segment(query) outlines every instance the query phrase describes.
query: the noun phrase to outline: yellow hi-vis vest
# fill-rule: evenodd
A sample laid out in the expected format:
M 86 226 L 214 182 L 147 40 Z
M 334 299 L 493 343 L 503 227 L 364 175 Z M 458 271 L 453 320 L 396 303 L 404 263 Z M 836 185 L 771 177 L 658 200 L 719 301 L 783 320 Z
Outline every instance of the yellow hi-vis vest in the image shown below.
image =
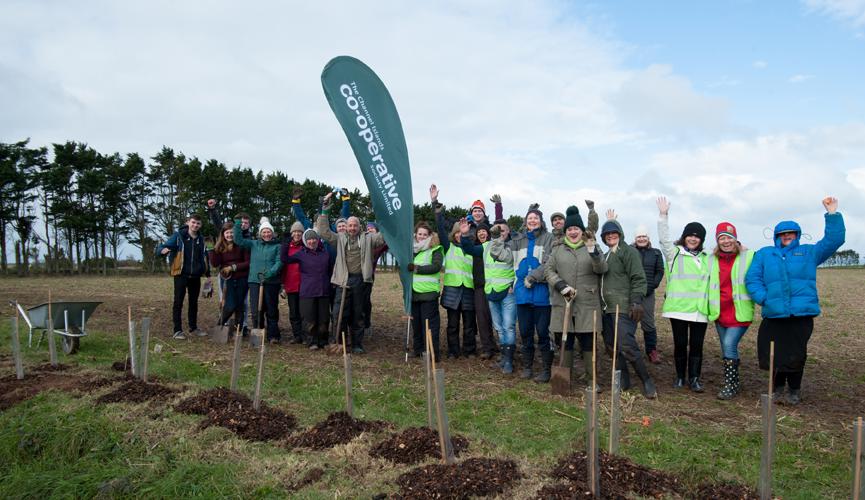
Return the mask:
M 663 309 L 663 313 L 689 313 L 698 312 L 704 315 L 708 315 L 708 284 L 709 280 L 708 259 L 707 255 L 702 252 L 696 257 L 700 260 L 701 266 L 694 262 L 694 258 L 689 252 L 684 252 L 679 248 L 670 268 L 667 278 L 667 284 Z
M 490 255 L 490 241 L 483 243 L 484 270 L 485 272 L 485 293 L 500 292 L 507 289 L 513 285 L 515 278 L 515 273 L 513 265 L 497 261 Z
M 754 251 L 748 249 L 743 253 L 739 253 L 735 259 L 731 271 L 731 279 L 733 299 L 736 321 L 741 322 L 752 322 L 754 317 L 754 304 L 747 290 L 745 283 L 745 276 L 754 256 Z M 712 255 L 709 262 L 709 287 L 708 318 L 710 322 L 718 319 L 720 315 L 721 300 L 720 285 L 720 271 L 717 257 Z M 744 254 L 744 266 L 741 258 Z
M 463 286 L 473 290 L 474 284 L 472 273 L 472 256 L 466 255 L 458 245 L 451 243 L 448 251 L 445 256 L 444 276 L 443 281 L 444 286 L 455 287 Z
M 414 272 L 412 282 L 412 290 L 416 293 L 423 293 L 438 292 L 440 289 L 440 273 L 430 274 L 419 274 Z M 442 246 L 438 245 L 429 249 L 422 251 L 415 255 L 413 262 L 417 266 L 428 265 L 432 263 L 432 257 L 434 252 L 440 250 Z

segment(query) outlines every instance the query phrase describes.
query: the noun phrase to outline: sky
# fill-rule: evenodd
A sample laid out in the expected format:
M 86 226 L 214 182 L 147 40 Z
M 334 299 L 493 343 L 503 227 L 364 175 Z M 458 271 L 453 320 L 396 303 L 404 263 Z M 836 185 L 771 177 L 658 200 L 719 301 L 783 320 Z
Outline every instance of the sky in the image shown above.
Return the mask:
M 327 61 L 340 54 L 357 57 L 373 68 L 389 88 L 401 116 L 410 158 L 415 203 L 427 202 L 429 184 L 437 183 L 443 204 L 465 206 L 496 193 L 502 196 L 506 214 L 524 215 L 530 202 L 539 202 L 546 216 L 576 203 L 585 218 L 585 198 L 594 200 L 600 212 L 614 208 L 629 240 L 641 224 L 657 239 L 657 195 L 671 199 L 670 224 L 674 235 L 689 221 L 700 221 L 712 236 L 719 221 L 733 222 L 744 245 L 754 249 L 769 244 L 770 229 L 780 220 L 796 219 L 812 242 L 823 237 L 822 197 L 836 196 L 847 225 L 847 247 L 865 254 L 865 72 L 865 0 L 617 2 L 461 0 L 431 2 L 159 1 L 146 2 L 3 0 L 0 11 L 0 143 L 30 138 L 32 145 L 81 140 L 101 152 L 154 156 L 164 145 L 190 156 L 339 185 L 366 190 L 357 162 L 324 97 L 319 76 Z

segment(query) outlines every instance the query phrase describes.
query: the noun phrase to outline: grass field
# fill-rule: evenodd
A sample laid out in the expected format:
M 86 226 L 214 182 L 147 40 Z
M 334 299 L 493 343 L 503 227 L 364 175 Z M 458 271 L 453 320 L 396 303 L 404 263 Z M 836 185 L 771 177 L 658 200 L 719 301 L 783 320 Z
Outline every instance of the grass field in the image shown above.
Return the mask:
M 228 385 L 230 348 L 199 339 L 176 341 L 170 338 L 171 279 L 162 276 L 119 278 L 84 277 L 0 279 L 0 299 L 32 305 L 46 301 L 49 287 L 56 298 L 103 300 L 90 325 L 91 336 L 82 339 L 80 354 L 61 358 L 72 374 L 109 377 L 111 362 L 124 359 L 126 345 L 126 306 L 132 305 L 134 318 L 152 317 L 153 344 L 162 344 L 161 353 L 151 352 L 151 373 L 181 392 L 168 402 L 94 404 L 105 389 L 86 394 L 51 389 L 0 412 L 0 498 L 37 497 L 224 497 L 367 498 L 396 492 L 395 478 L 411 468 L 368 457 L 366 451 L 384 434 L 365 434 L 350 443 L 321 452 L 289 450 L 278 442 L 248 442 L 221 428 L 198 429 L 199 417 L 180 414 L 171 409 L 179 400 L 206 388 Z M 774 481 L 776 494 L 784 499 L 849 498 L 851 486 L 851 426 L 855 417 L 865 415 L 865 343 L 859 323 L 865 270 L 821 270 L 818 275 L 823 315 L 816 320 L 803 387 L 804 402 L 796 408 L 780 407 Z M 672 341 L 668 323 L 659 319 L 659 344 L 664 363 L 650 367 L 659 387 L 660 399 L 646 402 L 636 391 L 623 394 L 622 454 L 635 462 L 674 473 L 691 485 L 710 480 L 730 480 L 757 487 L 761 439 L 759 396 L 766 388 L 766 374 L 755 367 L 756 323 L 741 342 L 744 393 L 731 403 L 715 399 L 721 379 L 720 352 L 713 327 L 707 333 L 704 366 L 705 394 L 673 391 Z M 441 363 L 447 374 L 447 404 L 452 431 L 470 439 L 469 456 L 510 457 L 517 462 L 524 476 L 506 498 L 531 498 L 543 484 L 551 483 L 547 473 L 559 458 L 584 446 L 583 397 L 551 397 L 548 386 L 506 377 L 478 358 Z M 368 355 L 354 357 L 355 415 L 360 418 L 389 420 L 399 428 L 426 424 L 425 387 L 422 366 L 416 361 L 404 362 L 400 288 L 394 275 L 382 273 L 374 289 L 374 337 L 366 343 Z M 283 344 L 269 351 L 263 394 L 267 402 L 295 415 L 302 427 L 315 424 L 332 412 L 343 409 L 342 358 Z M 9 340 L 11 308 L 4 306 L 0 323 L 0 377 L 13 374 Z M 254 385 L 256 353 L 244 348 L 240 388 L 250 394 Z M 27 367 L 45 363 L 49 357 L 45 345 L 25 350 Z M 200 326 L 215 322 L 216 298 L 200 303 Z M 323 478 L 296 490 L 301 477 L 312 468 L 323 468 Z M 609 387 L 609 361 L 600 357 L 602 385 Z M 604 429 L 609 403 L 609 390 L 600 399 Z M 287 311 L 282 303 L 281 327 L 288 328 Z

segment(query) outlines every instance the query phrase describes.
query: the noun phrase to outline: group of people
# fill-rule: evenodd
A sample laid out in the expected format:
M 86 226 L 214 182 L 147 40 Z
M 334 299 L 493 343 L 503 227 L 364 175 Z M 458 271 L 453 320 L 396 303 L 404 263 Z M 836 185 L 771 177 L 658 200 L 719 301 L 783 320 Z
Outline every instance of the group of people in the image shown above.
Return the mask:
M 481 200 L 473 202 L 466 216 L 456 221 L 446 221 L 437 186 L 430 186 L 430 199 L 435 211 L 435 227 L 422 220 L 414 227 L 413 260 L 405 266 L 412 274 L 411 330 L 413 355 L 420 357 L 426 349 L 425 332 L 430 329 L 434 356 L 439 357 L 440 305 L 446 312 L 446 358 L 500 356 L 497 366 L 506 375 L 514 372 L 517 347 L 516 326 L 519 322 L 521 377 L 541 383 L 549 382 L 557 345 L 564 348 L 561 363 L 573 370 L 576 345 L 584 362 L 583 380 L 590 379 L 594 332 L 600 329 L 607 353 L 615 349 L 622 390 L 631 388 L 631 369 L 640 380 L 644 397 L 654 398 L 658 393 L 647 363 L 660 364 L 655 319 L 655 291 L 667 277 L 661 316 L 669 319 L 674 343 L 675 387 L 703 393 L 703 347 L 708 324 L 713 321 L 721 344 L 724 379 L 717 398 L 730 399 L 740 393 L 738 345 L 754 318 L 755 304 L 761 305 L 763 319 L 757 335 L 759 367 L 769 369 L 769 343 L 775 342 L 775 398 L 778 403 L 798 404 L 813 319 L 820 313 L 816 284 L 816 268 L 843 244 L 846 229 L 835 198 L 825 197 L 825 236 L 815 244 L 800 244 L 801 228 L 793 221 L 783 221 L 774 228 L 774 244 L 754 252 L 739 242 L 735 225 L 726 221 L 716 225 L 714 249 L 706 249 L 707 229 L 698 222 L 688 222 L 674 242 L 668 223 L 670 204 L 664 197 L 657 198 L 659 250 L 653 247 L 646 227 L 638 227 L 630 245 L 616 212 L 608 209 L 603 226 L 589 199 L 586 226 L 576 205 L 551 215 L 549 230 L 537 203 L 529 206 L 522 227 L 511 230 L 504 218 L 500 196 L 490 198 L 496 209 L 492 223 Z M 208 252 L 200 232 L 202 219 L 195 215 L 157 251 L 169 257 L 175 286 L 173 316 L 176 338 L 184 338 L 180 320 L 184 295 L 189 295 L 189 329 L 197 334 L 197 299 L 202 275 L 210 282 L 210 264 L 218 270 L 222 306 L 220 325 L 230 320 L 245 327 L 248 310 L 257 329 L 265 322 L 268 341 L 279 343 L 278 306 L 281 291 L 287 300 L 294 341 L 317 349 L 336 339 L 328 333 L 332 321 L 344 325 L 353 353 L 363 353 L 363 337 L 370 332 L 371 292 L 376 264 L 388 245 L 373 222 L 364 227 L 359 219 L 348 215 L 348 192 L 338 190 L 325 196 L 314 224 L 304 215 L 296 189 L 292 202 L 297 222 L 280 242 L 267 218 L 262 218 L 255 236 L 245 213 L 224 223 L 212 199 L 207 204 L 213 223 L 221 229 L 213 250 Z M 329 216 L 335 197 L 343 201 L 342 214 L 332 225 Z M 643 329 L 644 347 L 637 340 L 637 326 Z

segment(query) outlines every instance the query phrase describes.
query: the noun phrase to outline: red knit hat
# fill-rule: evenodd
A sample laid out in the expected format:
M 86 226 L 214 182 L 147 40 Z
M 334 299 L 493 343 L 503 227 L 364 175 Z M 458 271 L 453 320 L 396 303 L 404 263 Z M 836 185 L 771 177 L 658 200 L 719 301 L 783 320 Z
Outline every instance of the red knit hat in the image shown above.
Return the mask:
M 737 240 L 737 232 L 735 226 L 728 222 L 722 222 L 717 225 L 716 230 L 716 241 L 722 235 L 726 235 L 731 237 L 735 240 Z
M 475 200 L 472 204 L 469 210 L 469 212 L 470 212 L 476 208 L 479 208 L 485 212 L 485 207 L 484 203 L 480 200 Z

